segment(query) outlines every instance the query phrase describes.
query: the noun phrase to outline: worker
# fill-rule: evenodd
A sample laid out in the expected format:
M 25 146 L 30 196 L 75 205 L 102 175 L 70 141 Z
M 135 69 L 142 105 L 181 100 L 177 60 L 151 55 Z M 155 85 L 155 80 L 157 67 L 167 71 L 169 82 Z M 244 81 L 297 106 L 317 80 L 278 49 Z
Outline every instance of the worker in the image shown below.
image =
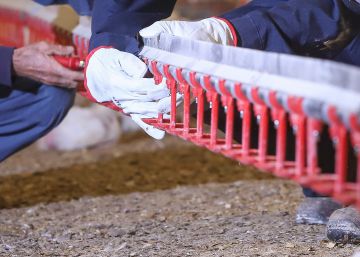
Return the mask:
M 359 64 L 356 32 L 356 24 L 358 3 L 353 0 L 300 1 L 290 0 L 253 0 L 248 4 L 225 14 L 218 18 L 211 18 L 196 22 L 169 22 L 161 21 L 139 33 L 144 37 L 150 37 L 162 32 L 166 32 L 181 36 L 227 45 L 233 45 L 261 50 L 331 59 L 355 65 Z M 159 106 L 158 101 L 161 97 L 168 94 L 164 85 L 157 90 L 163 90 L 156 99 L 146 97 L 154 88 L 149 79 L 143 78 L 147 71 L 147 66 L 137 57 L 140 45 L 135 35 L 143 28 L 170 15 L 176 1 L 172 0 L 166 1 L 153 0 L 137 1 L 132 0 L 124 1 L 93 1 L 92 6 L 92 37 L 90 43 L 90 52 L 87 63 L 85 84 L 94 99 L 99 102 L 112 101 L 115 97 L 117 105 L 130 115 L 138 114 L 147 117 L 155 117 L 158 110 L 168 110 L 166 101 Z
M 268 1 L 254 0 L 248 6 L 237 9 L 225 14 L 220 18 L 211 18 L 196 22 L 172 21 L 160 21 L 140 31 L 141 37 L 154 37 L 163 32 L 181 37 L 208 41 L 226 45 L 232 45 L 267 51 L 313 57 L 332 60 L 353 65 L 360 66 L 360 0 L 346 0 L 340 1 L 334 0 L 318 1 L 310 0 Z M 355 208 L 351 207 L 344 208 L 338 203 L 327 197 L 323 197 L 310 189 L 304 188 L 305 201 L 299 206 L 296 219 L 298 223 L 313 224 L 327 224 L 327 235 L 330 240 L 344 243 L 349 242 L 360 243 L 360 214 Z M 269 8 L 258 8 L 253 6 L 264 3 L 271 4 Z
M 58 55 L 70 55 L 74 52 L 74 48 L 42 42 L 16 49 L 9 47 L 0 46 L 0 158 L 0 162 L 12 154 L 30 144 L 44 135 L 61 122 L 72 105 L 74 99 L 75 93 L 74 89 L 79 81 L 83 80 L 83 73 L 72 71 L 65 68 L 56 62 L 51 56 L 55 54 Z
M 129 115 L 155 116 L 158 111 L 168 111 L 167 104 L 161 101 L 167 98 L 168 92 L 164 86 L 156 89 L 149 79 L 143 78 L 147 71 L 147 66 L 136 56 L 139 52 L 139 43 L 136 38 L 138 31 L 144 37 L 152 37 L 162 32 L 173 34 L 178 36 L 207 41 L 225 45 L 231 45 L 269 51 L 330 59 L 359 66 L 360 58 L 359 46 L 360 40 L 358 30 L 360 7 L 359 0 L 254 0 L 245 6 L 225 14 L 218 18 L 210 18 L 195 22 L 165 21 L 155 22 L 170 15 L 175 4 L 175 0 L 116 0 L 89 1 L 83 0 L 37 0 L 43 4 L 54 4 L 69 3 L 80 12 L 85 9 L 92 14 L 93 19 L 90 46 L 91 51 L 87 59 L 85 74 L 85 85 L 95 100 L 99 102 L 114 101 Z M 333 226 L 328 226 L 328 235 L 330 239 L 356 242 L 360 240 L 359 214 L 351 208 L 345 208 L 334 214 Z M 10 130 L 14 132 L 16 139 L 19 132 L 17 125 Z
M 360 17 L 360 5 L 358 0 L 254 0 L 245 6 L 234 10 L 216 18 L 210 18 L 195 22 L 179 21 L 159 21 L 147 28 L 143 29 L 155 20 L 159 20 L 168 16 L 173 8 L 175 1 L 163 1 L 149 0 L 145 1 L 95 1 L 93 8 L 93 35 L 91 41 L 91 52 L 87 61 L 86 78 L 86 85 L 93 97 L 99 102 L 108 101 L 112 97 L 118 98 L 118 103 L 127 114 L 143 113 L 149 103 L 143 102 L 139 105 L 136 99 L 122 98 L 121 91 L 129 91 L 124 85 L 130 81 L 132 85 L 140 86 L 145 85 L 143 77 L 147 70 L 146 65 L 136 56 L 139 52 L 139 44 L 135 36 L 139 30 L 142 37 L 154 37 L 163 32 L 186 38 L 201 40 L 226 45 L 238 46 L 267 51 L 322 58 L 359 66 L 360 62 L 360 37 L 359 33 Z M 303 190 L 308 199 L 300 207 L 298 213 L 298 221 L 305 223 L 326 223 L 332 213 L 327 226 L 327 235 L 329 239 L 340 242 L 360 242 L 360 215 L 353 207 L 343 208 L 329 198 L 315 197 L 319 195 L 308 189 Z

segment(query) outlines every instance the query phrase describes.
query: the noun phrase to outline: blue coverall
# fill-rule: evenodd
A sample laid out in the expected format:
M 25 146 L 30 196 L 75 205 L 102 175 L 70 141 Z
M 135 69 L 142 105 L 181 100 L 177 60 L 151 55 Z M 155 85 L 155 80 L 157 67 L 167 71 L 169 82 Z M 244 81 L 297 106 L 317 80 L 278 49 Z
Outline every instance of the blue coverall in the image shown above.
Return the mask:
M 220 16 L 229 21 L 235 29 L 239 46 L 269 51 L 312 56 L 331 59 L 355 65 L 360 65 L 360 47 L 359 24 L 360 4 L 355 0 L 254 0 L 247 5 Z M 22 82 L 22 88 L 16 85 L 11 70 L 13 48 L 0 47 L 0 161 L 39 138 L 59 123 L 71 106 L 74 95 L 73 91 L 39 84 L 32 82 Z M 90 50 L 101 46 L 111 46 L 121 50 L 136 54 L 140 51 L 136 35 L 139 30 L 153 23 L 170 15 L 177 0 L 102 0 L 98 1 L 90 0 L 36 0 L 43 5 L 56 4 L 70 4 L 81 14 L 93 16 L 92 30 L 93 34 L 90 43 Z

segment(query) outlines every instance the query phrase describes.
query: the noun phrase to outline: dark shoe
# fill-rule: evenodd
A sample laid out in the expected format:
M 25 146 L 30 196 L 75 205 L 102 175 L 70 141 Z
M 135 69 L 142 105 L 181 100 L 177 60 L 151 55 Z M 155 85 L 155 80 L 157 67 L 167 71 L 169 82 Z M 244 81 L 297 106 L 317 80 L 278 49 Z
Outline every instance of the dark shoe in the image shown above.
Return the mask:
M 339 243 L 353 243 L 355 244 L 360 243 L 360 213 L 353 207 L 347 207 L 335 211 L 330 217 L 327 226 L 327 236 L 329 240 Z
M 328 221 L 331 214 L 336 210 L 343 207 L 342 205 L 334 201 L 328 197 L 307 197 L 299 206 L 297 210 L 296 219 L 296 223 L 301 224 L 326 224 Z

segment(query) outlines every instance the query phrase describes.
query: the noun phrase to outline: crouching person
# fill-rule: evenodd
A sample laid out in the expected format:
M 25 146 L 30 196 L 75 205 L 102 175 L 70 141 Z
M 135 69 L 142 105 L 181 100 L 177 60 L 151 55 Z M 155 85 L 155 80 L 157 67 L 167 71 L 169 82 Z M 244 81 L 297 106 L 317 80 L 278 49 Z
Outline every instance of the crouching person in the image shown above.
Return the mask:
M 16 49 L 7 47 L 0 47 L 0 162 L 19 150 L 30 144 L 43 136 L 62 121 L 73 103 L 75 93 L 75 89 L 79 81 L 83 81 L 83 76 L 82 72 L 77 72 L 66 69 L 53 59 L 51 55 L 71 55 L 74 51 L 73 47 L 67 47 L 40 42 L 35 44 Z
M 140 31 L 141 36 L 147 38 L 155 37 L 161 33 L 167 33 L 177 36 L 211 42 L 226 45 L 231 45 L 259 50 L 313 57 L 332 60 L 353 65 L 360 66 L 360 0 L 277 0 L 269 1 L 253 0 L 247 5 L 225 14 L 220 18 L 210 18 L 195 22 L 181 21 L 158 21 L 151 26 Z M 322 197 L 311 190 L 304 188 L 306 200 L 299 207 L 296 222 L 307 224 L 327 224 L 327 237 L 331 240 L 343 243 L 360 243 L 360 214 L 355 208 L 349 207 L 345 208 L 327 197 Z

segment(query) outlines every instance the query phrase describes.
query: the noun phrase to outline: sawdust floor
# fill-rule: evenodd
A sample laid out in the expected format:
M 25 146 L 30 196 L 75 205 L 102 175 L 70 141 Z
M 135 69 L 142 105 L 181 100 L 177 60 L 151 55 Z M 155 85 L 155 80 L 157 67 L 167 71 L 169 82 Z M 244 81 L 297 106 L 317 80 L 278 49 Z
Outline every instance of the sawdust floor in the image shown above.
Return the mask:
M 116 145 L 85 151 L 66 153 L 48 152 L 42 153 L 31 147 L 21 152 L 0 165 L 0 256 L 161 256 L 167 257 L 178 256 L 351 256 L 357 246 L 335 246 L 324 239 L 325 226 L 314 226 L 296 225 L 293 220 L 296 207 L 302 199 L 301 189 L 293 183 L 277 179 L 188 144 L 170 137 L 160 143 L 138 135 Z

